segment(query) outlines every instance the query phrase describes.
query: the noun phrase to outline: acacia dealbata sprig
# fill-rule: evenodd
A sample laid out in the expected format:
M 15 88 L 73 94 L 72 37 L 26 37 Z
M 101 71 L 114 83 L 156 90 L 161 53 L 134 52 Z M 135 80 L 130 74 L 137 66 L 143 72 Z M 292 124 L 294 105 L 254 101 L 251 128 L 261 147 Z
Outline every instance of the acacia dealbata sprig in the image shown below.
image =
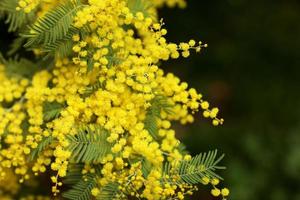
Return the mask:
M 222 124 L 223 120 L 217 116 L 219 110 L 210 106 L 195 89 L 191 88 L 172 73 L 166 73 L 158 66 L 164 61 L 181 57 L 187 57 L 193 52 L 197 53 L 208 45 L 192 40 L 178 44 L 167 42 L 163 19 L 159 19 L 157 9 L 163 5 L 185 7 L 187 3 L 183 0 L 62 0 L 1 0 L 0 14 L 9 25 L 9 31 L 15 32 L 18 36 L 12 44 L 8 59 L 6 55 L 0 57 L 0 135 L 1 139 L 0 160 L 0 199 L 14 199 L 26 194 L 22 199 L 48 199 L 52 196 L 34 196 L 35 193 L 23 192 L 22 184 L 38 180 L 45 173 L 50 174 L 49 180 L 52 184 L 52 195 L 59 199 L 146 199 L 150 200 L 169 199 L 183 199 L 199 189 L 199 185 L 212 185 L 211 194 L 226 199 L 229 194 L 229 189 L 217 187 L 221 179 L 217 171 L 225 168 L 219 164 L 223 157 L 215 150 L 192 157 L 176 137 L 172 124 L 178 122 L 183 125 L 194 122 L 194 113 L 200 111 L 206 119 L 210 117 L 214 126 Z M 18 55 L 25 50 L 31 51 L 34 57 L 22 58 Z

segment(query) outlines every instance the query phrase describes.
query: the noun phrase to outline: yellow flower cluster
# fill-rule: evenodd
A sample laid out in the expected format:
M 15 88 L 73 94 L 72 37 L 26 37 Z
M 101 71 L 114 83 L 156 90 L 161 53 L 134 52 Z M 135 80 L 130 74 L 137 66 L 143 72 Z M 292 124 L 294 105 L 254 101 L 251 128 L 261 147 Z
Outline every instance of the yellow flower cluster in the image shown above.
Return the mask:
M 5 66 L 0 64 L 0 83 L 1 81 L 0 90 L 0 100 L 1 104 L 3 102 L 9 103 L 14 101 L 15 100 L 20 98 L 25 90 L 26 87 L 29 83 L 30 82 L 26 79 L 22 79 L 18 77 L 8 78 L 5 74 Z
M 18 1 L 18 5 L 16 8 L 17 11 L 24 11 L 24 13 L 30 13 L 34 11 L 32 10 L 38 10 L 37 12 L 37 16 L 39 17 L 43 17 L 44 14 L 48 11 L 52 9 L 58 5 L 65 2 L 67 0 L 20 0 Z
M 5 173 L 5 177 L 1 179 L 0 184 L 0 199 L 3 200 L 16 200 L 16 198 L 14 196 L 18 194 L 21 190 L 22 189 L 19 183 L 18 177 L 15 174 L 11 169 L 4 169 L 6 170 L 1 172 L 3 173 L 4 172 Z M 32 195 L 24 196 L 24 194 L 20 196 L 22 197 L 17 198 L 20 200 L 50 200 L 50 197 L 38 195 Z M 36 184 L 32 183 L 34 182 L 29 182 L 26 186 L 29 188 Z
M 20 0 L 18 3 L 19 6 L 16 8 L 19 12 L 19 10 L 24 10 L 25 13 L 29 13 L 33 10 L 40 4 L 41 0 Z
M 2 176 L 3 176 L 5 172 L 5 176 L 4 179 L 1 179 L 0 184 L 0 199 L 5 199 L 9 200 L 11 199 L 10 197 L 17 193 L 20 188 L 19 184 L 18 183 L 18 179 L 16 175 L 15 175 L 11 169 L 5 169 L 5 171 L 2 171 Z M 1 158 L 0 160 L 1 162 Z
M 167 31 L 162 20 L 157 19 L 156 8 L 163 5 L 185 7 L 185 0 L 153 0 L 150 8 L 137 10 L 132 8 L 129 0 L 89 0 L 75 15 L 73 25 L 78 29 L 88 29 L 87 34 L 73 34 L 73 57 L 56 59 L 54 67 L 36 72 L 31 80 L 7 75 L 5 66 L 0 65 L 0 135 L 1 139 L 0 160 L 0 174 L 3 180 L 15 181 L 7 171 L 12 169 L 22 182 L 49 170 L 56 174 L 50 178 L 53 183 L 52 191 L 56 196 L 60 191 L 59 186 L 63 185 L 61 178 L 66 177 L 70 165 L 76 163 L 72 158 L 73 152 L 68 148 L 70 144 L 69 136 L 76 136 L 80 126 L 91 125 L 103 127 L 109 134 L 106 139 L 111 148 L 99 162 L 85 163 L 81 174 L 96 173 L 96 165 L 101 167 L 101 171 L 97 176 L 96 186 L 90 191 L 94 197 L 103 194 L 102 188 L 112 182 L 117 183 L 120 191 L 115 199 L 125 199 L 130 196 L 152 200 L 161 199 L 183 199 L 197 190 L 196 186 L 181 182 L 176 174 L 169 176 L 163 173 L 163 164 L 168 161 L 175 168 L 177 163 L 183 160 L 190 160 L 191 156 L 180 151 L 180 142 L 176 137 L 172 124 L 177 121 L 182 124 L 193 123 L 194 113 L 201 110 L 204 117 L 211 118 L 214 126 L 224 123 L 217 116 L 219 110 L 210 106 L 195 89 L 191 88 L 172 73 L 165 73 L 159 66 L 160 62 L 181 57 L 188 57 L 193 49 L 196 53 L 208 45 L 192 40 L 178 44 L 168 42 L 166 38 Z M 27 13 L 40 5 L 44 5 L 44 11 L 55 6 L 48 1 L 34 0 L 20 0 L 18 9 L 23 9 Z M 202 180 L 213 185 L 212 196 L 222 196 L 224 200 L 229 193 L 225 187 L 221 190 L 216 187 L 218 180 Z M 52 109 L 57 112 L 54 116 L 47 117 L 47 104 L 59 106 Z M 144 160 L 151 166 L 147 175 L 143 172 Z M 33 160 L 29 161 L 33 153 L 42 148 Z M 44 141 L 51 138 L 49 144 L 41 147 Z M 148 126 L 154 126 L 155 131 Z M 0 189 L 6 186 L 0 184 Z
M 211 189 L 211 194 L 215 197 L 217 197 L 222 196 L 224 200 L 225 199 L 228 197 L 230 192 L 228 188 L 218 189 L 217 186 L 220 182 L 220 180 L 216 178 L 210 179 L 208 177 L 204 177 L 202 180 L 204 185 L 211 184 L 213 187 L 212 191 Z

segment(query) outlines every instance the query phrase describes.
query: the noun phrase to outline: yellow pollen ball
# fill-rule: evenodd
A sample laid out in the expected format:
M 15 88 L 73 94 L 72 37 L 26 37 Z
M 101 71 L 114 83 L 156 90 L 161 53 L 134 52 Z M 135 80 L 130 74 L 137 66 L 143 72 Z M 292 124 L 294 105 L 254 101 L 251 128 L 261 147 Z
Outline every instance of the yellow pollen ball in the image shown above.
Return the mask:
M 215 197 L 216 197 L 220 196 L 221 192 L 219 189 L 215 188 L 211 190 L 211 194 Z

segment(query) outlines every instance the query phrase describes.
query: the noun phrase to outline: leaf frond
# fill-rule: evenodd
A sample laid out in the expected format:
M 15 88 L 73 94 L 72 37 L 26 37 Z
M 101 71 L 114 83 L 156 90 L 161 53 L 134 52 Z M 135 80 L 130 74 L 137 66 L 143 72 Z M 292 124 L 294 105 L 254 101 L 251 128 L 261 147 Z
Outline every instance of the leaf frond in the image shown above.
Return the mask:
M 217 150 L 213 150 L 215 151 L 210 151 L 206 153 L 201 153 L 195 156 L 190 160 L 189 161 L 183 160 L 179 161 L 174 165 L 173 165 L 168 162 L 167 161 L 164 165 L 163 173 L 163 177 L 172 177 L 172 174 L 180 177 L 179 183 L 182 182 L 190 184 L 197 184 L 202 183 L 202 179 L 205 177 L 212 179 L 213 178 L 217 178 L 222 180 L 222 176 L 221 178 L 216 172 L 216 170 L 224 169 L 226 168 L 222 166 L 218 166 L 219 162 L 224 158 L 224 154 L 217 158 Z M 169 178 L 163 178 L 162 182 L 174 182 Z
M 81 127 L 76 135 L 68 135 L 67 137 L 69 141 L 68 151 L 69 150 L 72 152 L 71 159 L 77 163 L 82 162 L 88 163 L 95 162 L 99 162 L 104 157 L 111 151 L 112 144 L 107 141 L 107 138 L 109 134 L 108 131 L 97 125 L 92 125 L 88 126 L 86 125 L 82 127 Z
M 112 183 L 109 183 L 103 187 L 102 188 L 99 195 L 97 196 L 97 200 L 115 200 L 117 199 L 117 195 L 121 193 L 121 191 L 119 189 L 119 184 L 114 182 L 110 182 Z
M 151 161 L 150 163 L 147 159 L 143 158 L 142 163 L 142 173 L 144 178 L 147 178 L 151 171 L 153 166 L 152 167 Z
M 82 163 L 73 163 L 68 166 L 67 176 L 63 179 L 63 183 L 69 185 L 73 185 L 81 181 L 83 176 L 82 171 L 84 167 L 84 164 Z
M 44 121 L 50 121 L 54 119 L 59 117 L 60 113 L 64 108 L 65 107 L 64 104 L 59 103 L 54 101 L 55 102 L 44 102 L 43 107 L 43 117 Z
M 106 84 L 105 80 L 104 82 L 102 82 L 98 80 L 95 83 L 91 84 L 85 88 L 84 92 L 83 93 L 84 97 L 87 97 L 91 95 L 95 92 L 99 90 L 100 89 L 104 89 Z
M 46 45 L 51 44 L 55 44 L 59 40 L 65 39 L 69 32 L 73 28 L 73 19 L 75 15 L 79 9 L 83 8 L 83 5 L 78 1 L 74 2 L 69 2 L 65 4 L 61 4 L 54 9 L 50 11 L 43 17 L 37 21 L 34 25 L 30 26 L 30 30 L 26 33 L 21 35 L 29 40 L 27 42 L 25 45 L 26 47 L 39 45 L 40 44 Z
M 222 179 L 215 171 L 218 169 L 225 169 L 224 167 L 220 166 L 218 166 L 218 163 L 223 159 L 224 155 L 223 155 L 218 158 L 217 157 L 217 150 L 213 150 L 215 151 L 210 151 L 207 153 L 203 153 L 199 154 L 191 159 L 190 161 L 182 161 L 179 166 L 178 172 L 181 179 L 185 182 L 190 184 L 194 184 L 201 183 L 203 177 L 214 178 Z
M 9 76 L 18 76 L 22 77 L 31 78 L 37 71 L 41 70 L 38 65 L 24 58 L 20 58 L 16 56 L 15 58 L 10 58 L 7 60 L 5 59 L 1 53 L 0 54 L 0 63 L 4 64 L 6 68 L 5 69 L 6 74 Z
M 30 15 L 26 15 L 25 13 L 21 11 L 17 11 L 16 8 L 18 5 L 18 0 L 3 0 L 1 1 L 0 2 L 0 12 L 4 15 L 6 15 L 6 19 L 5 23 L 10 25 L 9 26 L 8 31 L 10 32 L 14 32 L 19 28 L 23 27 L 28 21 L 30 17 Z
M 161 112 L 163 111 L 167 113 L 172 113 L 172 111 L 173 105 L 172 105 L 168 102 L 167 98 L 161 95 L 157 95 L 151 102 L 151 106 L 147 109 L 146 117 L 144 121 L 145 127 L 145 128 L 151 135 L 154 139 L 158 139 L 158 128 L 157 121 L 161 116 Z
M 74 200 L 90 200 L 91 198 L 91 190 L 95 187 L 97 183 L 95 174 L 89 174 L 85 176 L 79 181 L 79 182 L 72 187 L 73 188 L 69 190 L 65 192 L 64 192 L 62 196 L 67 199 Z
M 12 43 L 10 44 L 9 51 L 7 53 L 8 56 L 12 56 L 13 55 L 20 49 L 21 49 L 25 41 L 25 39 L 21 37 L 17 37 L 19 38 L 14 39 Z

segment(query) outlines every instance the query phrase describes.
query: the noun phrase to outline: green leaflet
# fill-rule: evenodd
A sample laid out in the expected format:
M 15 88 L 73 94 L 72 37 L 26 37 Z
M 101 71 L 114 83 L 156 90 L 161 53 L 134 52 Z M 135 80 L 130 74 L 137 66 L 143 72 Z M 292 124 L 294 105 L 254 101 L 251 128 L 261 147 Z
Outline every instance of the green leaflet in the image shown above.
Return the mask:
M 97 200 L 118 200 L 117 197 L 117 195 L 121 193 L 120 189 L 119 191 L 119 184 L 117 183 L 112 182 L 110 183 L 109 183 L 103 187 L 102 188 L 100 193 L 97 197 Z
M 159 95 L 158 95 L 151 101 L 151 105 L 147 110 L 146 117 L 144 121 L 145 129 L 150 133 L 153 138 L 157 140 L 158 138 L 158 132 L 157 119 L 160 118 L 162 110 L 163 111 L 167 113 L 172 113 L 172 107 L 173 107 L 168 101 L 166 97 Z
M 91 55 L 89 55 L 87 61 L 87 72 L 91 72 L 93 70 L 94 66 L 94 60 Z
M 30 159 L 33 160 L 37 158 L 40 153 L 44 150 L 53 142 L 54 138 L 51 136 L 47 136 L 49 137 L 45 137 L 41 140 L 43 141 L 40 141 L 37 147 L 38 148 L 36 148 L 32 151 L 30 155 Z
M 69 163 L 67 174 L 65 178 L 63 179 L 63 183 L 69 185 L 73 185 L 77 183 L 82 180 L 82 171 L 84 167 L 84 164 L 82 163 L 71 163 L 70 165 Z
M 88 85 L 84 91 L 83 96 L 86 97 L 90 96 L 91 95 L 95 92 L 99 90 L 100 89 L 101 89 L 105 88 L 106 82 L 104 81 L 105 82 L 100 82 L 98 79 L 94 84 L 90 84 L 89 87 Z
M 67 199 L 74 200 L 90 200 L 91 198 L 91 190 L 95 187 L 97 186 L 97 174 L 99 173 L 84 175 L 82 175 L 81 172 L 83 165 L 81 165 L 75 164 L 73 169 L 71 169 L 71 172 L 68 172 L 67 177 L 68 182 L 66 183 L 73 184 L 74 184 L 71 189 L 65 192 L 64 192 L 62 196 Z M 111 200 L 116 199 L 117 195 L 121 193 L 119 189 L 119 184 L 117 183 L 111 182 L 101 188 L 101 192 L 100 193 L 96 198 L 98 200 Z
M 224 158 L 224 154 L 217 158 L 217 150 L 213 150 L 215 151 L 210 151 L 207 153 L 201 153 L 191 159 L 192 160 L 186 161 L 184 160 L 179 163 L 178 169 L 175 170 L 176 174 L 178 174 L 183 182 L 190 184 L 197 184 L 202 182 L 202 177 L 215 178 L 222 179 L 215 171 L 220 169 L 224 169 L 226 168 L 222 166 L 218 166 L 219 162 Z M 165 167 L 165 174 L 169 174 L 172 170 L 171 166 L 170 165 Z
M 152 169 L 152 165 L 149 161 L 144 158 L 142 161 L 142 170 L 141 168 L 143 175 L 144 178 L 147 178 L 150 173 Z
M 67 190 L 69 191 L 63 193 L 62 196 L 67 199 L 74 200 L 90 200 L 91 198 L 91 191 L 97 184 L 96 175 L 94 174 L 88 174 L 81 178 L 82 179 L 71 188 L 73 189 Z
M 55 102 L 44 102 L 43 107 L 43 117 L 44 121 L 50 121 L 54 119 L 59 117 L 61 111 L 64 109 L 65 105 L 54 101 Z
M 0 1 L 0 11 L 2 14 L 2 15 L 7 15 L 5 23 L 9 24 L 8 32 L 14 32 L 18 29 L 26 25 L 26 24 L 29 20 L 29 19 L 33 17 L 32 15 L 27 15 L 23 12 L 21 11 L 17 11 L 16 8 L 18 5 L 18 0 L 4 0 Z
M 130 165 L 140 162 L 141 166 L 141 170 L 144 178 L 147 178 L 151 171 L 153 166 L 145 157 L 141 156 L 135 156 L 137 157 L 133 158 L 128 159 L 128 160 L 130 164 Z
M 81 162 L 90 163 L 94 162 L 98 162 L 109 153 L 110 153 L 112 145 L 111 143 L 107 142 L 107 138 L 109 134 L 108 131 L 97 125 L 92 126 L 92 125 L 88 126 L 83 126 L 83 127 L 79 129 L 78 133 L 75 135 L 68 135 L 67 138 L 69 142 L 68 150 L 72 152 L 71 159 L 73 161 L 77 163 Z
M 180 143 L 178 147 L 178 150 L 183 156 L 189 154 L 188 150 L 186 148 L 185 144 L 181 143 Z
M 47 43 L 49 44 L 44 45 L 42 51 L 46 53 L 47 53 L 46 58 L 53 56 L 56 58 L 64 58 L 69 56 L 72 52 L 72 48 L 74 43 L 71 38 L 72 33 L 69 33 L 66 37 L 66 38 L 58 40 L 52 43 Z
M 156 140 L 158 139 L 158 128 L 157 123 L 156 119 L 157 121 L 157 116 L 156 116 L 151 113 L 147 113 L 146 117 L 144 121 L 145 129 L 150 133 L 152 137 Z
M 34 63 L 29 60 L 22 58 L 15 57 L 14 59 L 10 58 L 11 59 L 6 60 L 0 52 L 0 63 L 4 64 L 6 68 L 5 69 L 7 75 L 10 76 L 18 76 L 22 77 L 31 78 L 35 73 L 41 69 L 38 65 Z
M 25 38 L 17 37 L 19 38 L 14 39 L 12 43 L 10 45 L 9 51 L 7 53 L 8 56 L 12 56 L 13 55 L 21 49 L 25 41 Z
M 25 45 L 26 47 L 44 45 L 55 44 L 57 41 L 65 39 L 72 28 L 74 29 L 73 24 L 73 19 L 78 10 L 84 7 L 79 0 L 74 3 L 69 2 L 65 4 L 57 6 L 56 8 L 48 12 L 44 17 L 40 19 L 33 25 L 29 27 L 29 31 L 21 35 L 29 40 Z
M 84 38 L 88 31 L 89 31 L 87 26 L 86 26 L 82 29 L 78 30 L 78 29 L 72 26 L 71 26 L 68 31 L 66 35 L 61 39 L 56 40 L 56 41 L 51 43 L 43 44 L 41 48 L 42 52 L 47 53 L 46 58 L 51 57 L 60 58 L 64 58 L 69 56 L 72 55 L 73 51 L 72 49 L 74 44 L 73 39 L 72 40 L 73 35 L 78 34 L 82 37 L 80 38 Z

